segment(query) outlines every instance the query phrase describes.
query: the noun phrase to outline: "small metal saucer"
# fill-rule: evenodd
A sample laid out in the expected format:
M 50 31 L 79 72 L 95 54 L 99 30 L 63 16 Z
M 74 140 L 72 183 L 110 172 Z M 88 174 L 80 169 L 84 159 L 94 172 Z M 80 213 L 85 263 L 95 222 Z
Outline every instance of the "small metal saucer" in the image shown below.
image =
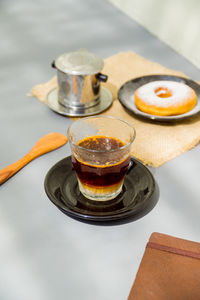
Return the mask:
M 46 103 L 49 108 L 58 113 L 67 116 L 75 116 L 73 117 L 85 116 L 94 115 L 102 112 L 111 106 L 112 102 L 112 95 L 110 91 L 103 87 L 102 86 L 101 90 L 98 104 L 95 105 L 91 107 L 80 108 L 74 107 L 68 107 L 61 105 L 58 101 L 58 92 L 56 88 L 52 90 L 48 93 Z

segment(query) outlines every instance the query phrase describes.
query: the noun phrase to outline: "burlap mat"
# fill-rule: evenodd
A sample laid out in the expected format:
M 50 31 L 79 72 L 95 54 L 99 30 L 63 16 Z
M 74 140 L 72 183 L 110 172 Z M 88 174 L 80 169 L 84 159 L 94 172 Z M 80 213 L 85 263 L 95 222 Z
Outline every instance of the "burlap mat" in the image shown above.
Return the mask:
M 114 101 L 112 106 L 105 112 L 102 114 L 107 115 L 115 116 L 125 120 L 132 124 L 136 130 L 136 137 L 131 152 L 133 156 L 149 166 L 157 167 L 163 164 L 195 146 L 200 141 L 200 116 L 193 117 L 188 120 L 177 123 L 169 124 L 154 123 L 152 122 L 140 120 L 127 113 L 121 105 L 117 98 L 117 91 L 125 82 L 136 77 L 153 74 L 164 74 L 180 76 L 186 76 L 182 73 L 174 70 L 168 69 L 156 63 L 147 60 L 131 52 L 127 52 L 117 54 L 106 59 L 102 72 L 109 76 L 108 82 L 103 85 L 112 92 Z M 57 85 L 56 76 L 46 83 L 37 85 L 31 90 L 31 94 L 40 100 L 45 103 L 46 96 L 49 91 Z

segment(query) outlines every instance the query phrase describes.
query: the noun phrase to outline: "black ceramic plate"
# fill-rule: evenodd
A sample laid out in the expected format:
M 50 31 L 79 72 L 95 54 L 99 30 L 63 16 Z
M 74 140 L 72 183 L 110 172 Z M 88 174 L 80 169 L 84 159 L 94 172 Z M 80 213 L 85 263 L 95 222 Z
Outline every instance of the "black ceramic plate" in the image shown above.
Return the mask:
M 55 164 L 48 172 L 46 176 L 44 185 L 46 193 L 50 200 L 64 213 L 72 217 L 83 221 L 95 223 L 100 222 L 101 224 L 114 221 L 121 220 L 131 221 L 140 218 L 149 212 L 155 205 L 158 199 L 158 188 L 152 175 L 148 169 L 142 164 L 133 158 L 132 159 L 132 166 L 129 172 L 126 176 L 122 192 L 115 199 L 101 203 L 87 199 L 80 193 L 75 173 L 72 167 L 71 160 L 71 155 Z
M 162 121 L 166 122 L 182 120 L 193 116 L 199 113 L 200 111 L 200 85 L 193 81 L 192 80 L 181 77 L 174 76 L 170 75 L 151 75 L 149 76 L 145 76 L 136 78 L 127 82 L 123 85 L 121 87 L 118 92 L 118 98 L 121 104 L 130 112 L 140 117 L 147 119 L 158 121 Z M 193 88 L 197 95 L 197 105 L 190 111 L 186 113 L 180 115 L 168 116 L 158 116 L 145 113 L 141 111 L 136 107 L 134 99 L 134 93 L 136 89 L 143 85 L 152 81 L 156 81 L 159 80 L 170 80 L 174 81 L 181 82 Z

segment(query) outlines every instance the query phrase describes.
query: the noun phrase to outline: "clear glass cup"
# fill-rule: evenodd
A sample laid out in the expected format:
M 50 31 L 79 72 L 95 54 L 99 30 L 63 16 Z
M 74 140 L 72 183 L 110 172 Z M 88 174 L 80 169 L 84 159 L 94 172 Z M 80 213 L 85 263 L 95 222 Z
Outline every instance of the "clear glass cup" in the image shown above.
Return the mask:
M 121 192 L 125 176 L 129 167 L 130 161 L 130 148 L 135 138 L 136 132 L 132 125 L 120 119 L 109 116 L 93 116 L 91 117 L 86 117 L 72 123 L 72 124 L 68 129 L 67 134 L 70 144 L 72 156 L 72 163 L 77 176 L 80 191 L 87 199 L 98 201 L 105 201 L 113 199 Z

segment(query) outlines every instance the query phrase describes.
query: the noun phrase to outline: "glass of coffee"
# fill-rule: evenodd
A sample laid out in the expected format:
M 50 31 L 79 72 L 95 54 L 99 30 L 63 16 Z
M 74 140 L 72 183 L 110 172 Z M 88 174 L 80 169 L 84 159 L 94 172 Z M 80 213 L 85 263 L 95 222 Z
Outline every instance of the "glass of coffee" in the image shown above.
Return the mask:
M 93 116 L 91 117 L 86 117 L 74 122 L 68 129 L 67 134 L 70 144 L 72 155 L 72 161 L 73 167 L 76 173 L 80 191 L 87 199 L 98 201 L 105 201 L 113 199 L 121 192 L 125 176 L 129 167 L 130 161 L 130 149 L 135 137 L 135 130 L 129 123 L 117 118 L 109 116 Z

